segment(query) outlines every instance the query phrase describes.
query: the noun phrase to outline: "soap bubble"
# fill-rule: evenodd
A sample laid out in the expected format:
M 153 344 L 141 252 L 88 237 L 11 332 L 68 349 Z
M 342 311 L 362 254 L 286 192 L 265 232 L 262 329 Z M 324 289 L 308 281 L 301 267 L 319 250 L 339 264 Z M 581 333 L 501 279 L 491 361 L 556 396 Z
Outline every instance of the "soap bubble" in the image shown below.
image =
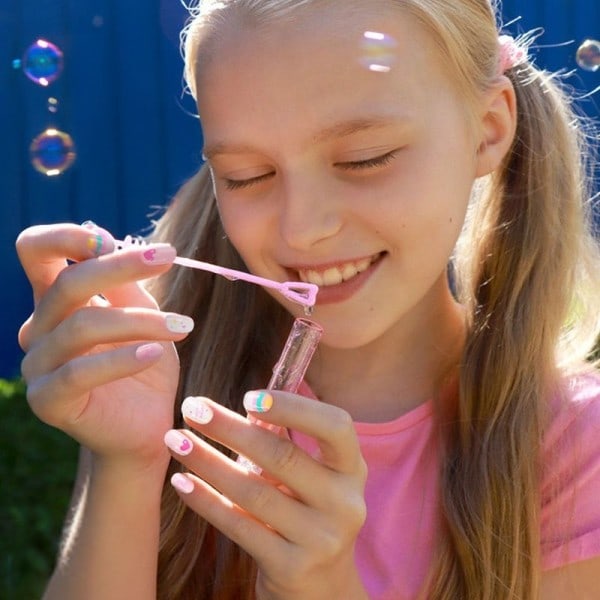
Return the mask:
M 576 58 L 578 64 L 582 69 L 593 72 L 600 69 L 600 41 L 589 39 L 583 42 L 577 51 Z
M 52 113 L 57 113 L 58 111 L 59 106 L 59 102 L 56 98 L 52 97 L 48 98 L 48 111 Z
M 26 76 L 35 83 L 45 87 L 57 79 L 60 75 L 63 69 L 63 53 L 57 46 L 43 39 L 39 39 L 27 49 L 20 64 Z M 15 65 L 16 61 L 12 63 Z
M 71 137 L 66 133 L 53 128 L 48 128 L 34 139 L 30 146 L 30 154 L 32 164 L 37 171 L 48 176 L 55 176 L 64 173 L 73 163 L 76 157 L 75 146 Z
M 360 61 L 362 65 L 372 71 L 385 73 L 390 71 L 396 56 L 396 50 L 397 44 L 394 38 L 381 32 L 365 31 L 363 35 L 361 46 L 362 53 Z

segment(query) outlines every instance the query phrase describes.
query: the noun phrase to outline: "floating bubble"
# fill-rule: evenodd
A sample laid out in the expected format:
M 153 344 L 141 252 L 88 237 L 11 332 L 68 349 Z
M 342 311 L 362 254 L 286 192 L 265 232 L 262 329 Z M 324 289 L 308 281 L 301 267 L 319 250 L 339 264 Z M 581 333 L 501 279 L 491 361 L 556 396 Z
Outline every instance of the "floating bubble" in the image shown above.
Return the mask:
M 57 79 L 60 75 L 63 69 L 63 53 L 57 46 L 43 39 L 38 39 L 35 43 L 30 46 L 26 51 L 21 62 L 21 65 L 26 76 L 35 83 L 45 87 Z
M 48 98 L 48 111 L 54 114 L 58 112 L 59 102 L 56 98 L 52 97 Z
M 34 139 L 30 146 L 30 154 L 32 164 L 37 171 L 48 176 L 56 176 L 65 172 L 73 163 L 76 157 L 75 146 L 71 137 L 66 133 L 53 128 L 48 128 Z
M 577 51 L 576 58 L 578 64 L 582 69 L 593 72 L 600 69 L 600 41 L 589 39 L 584 41 Z
M 366 31 L 363 35 L 361 46 L 362 53 L 360 61 L 362 65 L 374 72 L 389 72 L 396 58 L 396 51 L 397 43 L 394 38 L 386 34 L 380 32 Z

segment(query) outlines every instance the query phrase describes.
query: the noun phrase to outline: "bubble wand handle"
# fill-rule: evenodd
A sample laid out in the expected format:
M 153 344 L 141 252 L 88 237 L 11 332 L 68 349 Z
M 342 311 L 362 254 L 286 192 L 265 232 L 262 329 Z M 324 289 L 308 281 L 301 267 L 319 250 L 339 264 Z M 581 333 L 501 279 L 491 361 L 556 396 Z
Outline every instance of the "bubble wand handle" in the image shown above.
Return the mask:
M 274 367 L 272 376 L 267 386 L 267 390 L 278 390 L 296 392 L 304 378 L 307 369 L 320 340 L 323 330 L 321 326 L 311 320 L 303 318 L 296 318 L 279 359 Z M 248 470 L 258 474 L 263 471 L 260 467 L 245 457 L 240 455 L 237 459 L 237 463 L 243 466 Z M 277 434 L 281 433 L 282 427 L 265 423 L 257 419 L 248 417 L 254 422 Z
M 309 364 L 320 340 L 323 330 L 320 325 L 306 318 L 296 318 L 279 359 L 273 369 L 273 374 L 266 389 L 296 392 L 303 379 Z

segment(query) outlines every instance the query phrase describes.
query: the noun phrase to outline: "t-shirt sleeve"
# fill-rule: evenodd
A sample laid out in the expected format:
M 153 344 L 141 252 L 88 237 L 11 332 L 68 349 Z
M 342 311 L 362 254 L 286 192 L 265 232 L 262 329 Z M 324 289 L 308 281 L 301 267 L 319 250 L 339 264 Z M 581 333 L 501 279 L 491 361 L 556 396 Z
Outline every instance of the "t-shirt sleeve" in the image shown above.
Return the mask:
M 553 414 L 544 438 L 541 496 L 541 539 L 542 569 L 547 570 L 600 555 L 600 374 L 591 374 L 571 380 L 563 401 L 553 407 Z

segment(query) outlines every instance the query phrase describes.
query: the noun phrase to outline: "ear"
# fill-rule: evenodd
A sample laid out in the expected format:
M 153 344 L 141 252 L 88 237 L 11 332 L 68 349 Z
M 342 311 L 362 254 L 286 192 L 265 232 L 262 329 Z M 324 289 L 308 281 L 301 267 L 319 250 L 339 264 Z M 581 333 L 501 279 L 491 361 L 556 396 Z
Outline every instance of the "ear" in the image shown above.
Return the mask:
M 477 152 L 477 163 L 476 177 L 482 177 L 494 171 L 500 164 L 512 145 L 516 129 L 517 111 L 516 95 L 512 83 L 506 76 L 502 76 L 494 86 L 483 95 L 482 109 L 481 113 L 479 145 Z

